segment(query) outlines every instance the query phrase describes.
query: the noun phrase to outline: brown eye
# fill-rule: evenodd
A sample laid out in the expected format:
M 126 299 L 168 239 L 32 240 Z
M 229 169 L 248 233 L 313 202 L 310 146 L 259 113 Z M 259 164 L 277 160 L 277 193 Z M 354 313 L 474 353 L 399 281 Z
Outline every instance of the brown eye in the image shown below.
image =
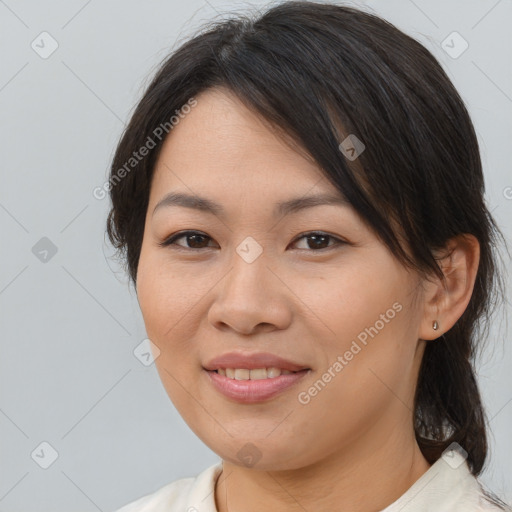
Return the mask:
M 212 240 L 208 235 L 197 231 L 182 231 L 171 236 L 158 244 L 162 247 L 168 247 L 172 246 L 180 250 L 197 250 L 209 248 L 208 242 Z M 292 245 L 296 244 L 298 241 L 306 239 L 307 248 L 298 248 L 301 250 L 309 249 L 310 251 L 317 252 L 337 246 L 346 244 L 346 242 L 330 234 L 322 232 L 310 232 L 296 238 Z M 185 239 L 185 244 L 176 242 L 181 239 Z
M 307 249 L 312 249 L 315 251 L 326 249 L 346 243 L 342 240 L 329 234 L 321 232 L 311 232 L 307 233 L 296 239 L 295 243 L 300 240 L 306 239 Z M 328 242 L 332 240 L 334 243 L 330 244 Z M 301 250 L 304 248 L 300 248 Z
M 162 242 L 158 244 L 163 247 L 167 247 L 172 245 L 177 246 L 181 248 L 188 249 L 202 249 L 208 247 L 207 242 L 212 239 L 203 233 L 195 231 L 184 231 L 186 232 L 177 233 Z M 176 243 L 177 241 L 185 238 L 187 245 L 180 244 Z

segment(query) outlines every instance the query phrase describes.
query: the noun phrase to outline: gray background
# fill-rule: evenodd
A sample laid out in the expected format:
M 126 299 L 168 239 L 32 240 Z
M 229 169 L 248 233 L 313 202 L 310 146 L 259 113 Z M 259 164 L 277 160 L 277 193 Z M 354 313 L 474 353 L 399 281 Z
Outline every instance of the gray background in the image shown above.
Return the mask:
M 177 478 L 194 475 L 219 459 L 196 438 L 175 410 L 161 385 L 154 365 L 146 366 L 132 353 L 146 336 L 136 298 L 120 266 L 108 258 L 113 252 L 103 235 L 109 200 L 93 198 L 93 188 L 103 185 L 119 135 L 156 64 L 204 21 L 226 11 L 267 2 L 174 1 L 31 1 L 0 0 L 0 130 L 1 152 L 0 223 L 1 234 L 0 289 L 1 348 L 0 367 L 0 511 L 110 511 Z M 397 0 L 349 3 L 380 14 L 420 41 L 437 56 L 467 103 L 479 137 L 487 182 L 487 203 L 510 241 L 512 228 L 511 121 L 512 103 L 511 36 L 512 6 L 510 1 L 458 1 Z M 484 353 L 479 378 L 491 422 L 491 459 L 482 480 L 508 501 L 512 502 L 512 350 L 507 308 L 497 316 L 491 333 L 496 342 Z M 456 30 L 470 46 L 456 59 L 446 53 L 440 43 Z M 51 41 L 42 32 L 47 31 L 59 47 L 45 59 L 30 46 L 39 44 L 39 52 L 51 50 Z M 59 456 L 46 470 L 40 466 L 51 463 L 52 449 L 40 443 L 49 443 Z M 452 52 L 461 50 L 461 41 L 454 41 Z

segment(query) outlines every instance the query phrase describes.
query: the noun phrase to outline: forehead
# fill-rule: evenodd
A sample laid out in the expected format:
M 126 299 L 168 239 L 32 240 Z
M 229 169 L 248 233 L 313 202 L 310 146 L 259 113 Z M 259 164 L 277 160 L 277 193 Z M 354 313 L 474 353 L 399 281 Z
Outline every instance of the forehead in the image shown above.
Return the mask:
M 156 163 L 152 188 L 157 192 L 174 187 L 206 188 L 233 188 L 242 189 L 244 193 L 264 194 L 274 190 L 288 190 L 306 194 L 311 187 L 316 187 L 317 191 L 336 193 L 336 189 L 327 180 L 318 165 L 302 149 L 293 146 L 291 138 L 285 140 L 282 135 L 228 91 L 220 89 L 210 89 L 197 96 L 197 105 L 174 127 L 165 140 Z

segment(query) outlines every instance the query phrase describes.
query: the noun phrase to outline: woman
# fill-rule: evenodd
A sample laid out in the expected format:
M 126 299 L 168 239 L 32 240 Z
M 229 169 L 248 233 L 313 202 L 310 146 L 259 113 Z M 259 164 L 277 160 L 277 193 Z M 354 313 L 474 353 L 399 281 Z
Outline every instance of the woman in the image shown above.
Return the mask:
M 286 2 L 253 19 L 243 16 L 214 24 L 183 45 L 163 63 L 137 107 L 117 149 L 111 169 L 108 235 L 124 256 L 134 284 L 159 373 L 169 397 L 192 430 L 222 459 L 197 476 L 178 480 L 121 508 L 120 512 L 185 510 L 207 512 L 348 510 L 362 512 L 506 510 L 507 506 L 478 483 L 487 454 L 486 421 L 473 367 L 478 329 L 501 285 L 495 249 L 500 232 L 484 203 L 484 184 L 476 136 L 466 108 L 438 62 L 423 46 L 380 18 L 348 7 L 306 2 Z

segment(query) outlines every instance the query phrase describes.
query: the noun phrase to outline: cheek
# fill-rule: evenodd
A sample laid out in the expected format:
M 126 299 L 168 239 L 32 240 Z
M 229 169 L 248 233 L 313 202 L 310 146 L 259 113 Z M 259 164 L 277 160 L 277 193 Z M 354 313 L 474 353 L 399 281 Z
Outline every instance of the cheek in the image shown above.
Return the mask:
M 376 408 L 380 400 L 389 396 L 388 385 L 394 389 L 401 389 L 405 381 L 409 382 L 413 373 L 413 363 L 416 344 L 414 333 L 415 312 L 411 306 L 409 293 L 410 285 L 405 274 L 386 265 L 384 269 L 375 264 L 372 268 L 360 266 L 352 271 L 338 270 L 331 279 L 322 279 L 314 288 L 316 293 L 304 301 L 312 308 L 321 320 L 321 325 L 328 327 L 328 336 L 319 336 L 315 339 L 325 355 L 324 367 L 318 368 L 318 379 L 331 368 L 331 374 L 325 376 L 331 381 L 327 386 L 333 389 L 332 400 L 339 399 L 346 403 L 351 403 L 360 410 Z M 325 393 L 324 400 L 330 400 Z M 331 378 L 333 372 L 337 377 Z
M 378 330 L 384 332 L 390 330 L 389 325 L 396 322 L 405 309 L 404 298 L 406 286 L 402 276 L 391 272 L 386 273 L 378 264 L 370 266 L 360 264 L 346 264 L 330 269 L 317 279 L 306 277 L 295 283 L 294 290 L 302 300 L 325 328 L 326 336 L 322 338 L 328 347 L 335 344 L 338 351 L 360 334 L 364 338 L 365 329 L 370 329 L 377 323 Z M 401 314 L 396 310 L 401 309 Z M 384 314 L 384 320 L 380 319 Z
M 172 306 L 172 294 L 166 293 L 164 284 L 165 278 L 159 271 L 159 266 L 154 264 L 149 257 L 141 254 L 138 270 L 137 279 L 137 294 L 140 307 L 148 334 L 151 340 L 153 334 L 156 338 L 160 338 L 165 325 L 169 320 L 164 311 L 174 312 L 176 310 Z
M 160 352 L 154 362 L 163 385 L 169 397 L 181 414 L 185 417 L 190 408 L 190 396 L 188 390 L 193 390 L 199 367 L 199 357 L 195 347 L 191 345 L 191 341 L 194 337 L 194 318 L 195 310 L 188 297 L 191 293 L 185 289 L 186 281 L 183 276 L 178 275 L 165 266 L 165 262 L 158 261 L 159 256 L 142 252 L 139 264 L 137 282 L 137 294 L 148 338 L 157 346 Z
M 137 293 L 140 306 L 147 328 L 160 336 L 168 330 L 172 330 L 174 325 L 181 319 L 185 319 L 187 310 L 191 309 L 194 293 L 192 292 L 194 286 L 189 277 L 178 269 L 170 266 L 167 260 L 158 251 L 148 250 L 142 250 L 139 262 L 137 284 Z
M 161 352 L 160 356 L 157 360 L 157 366 L 163 364 L 167 367 L 179 360 L 186 362 L 187 358 L 188 341 L 191 337 L 189 330 L 191 326 L 190 317 L 194 310 L 189 299 L 190 292 L 185 289 L 186 281 L 159 261 L 157 255 L 142 252 L 138 268 L 137 285 L 137 295 L 147 334 L 150 340 L 157 345 Z M 168 357 L 170 351 L 174 354 L 173 358 Z

